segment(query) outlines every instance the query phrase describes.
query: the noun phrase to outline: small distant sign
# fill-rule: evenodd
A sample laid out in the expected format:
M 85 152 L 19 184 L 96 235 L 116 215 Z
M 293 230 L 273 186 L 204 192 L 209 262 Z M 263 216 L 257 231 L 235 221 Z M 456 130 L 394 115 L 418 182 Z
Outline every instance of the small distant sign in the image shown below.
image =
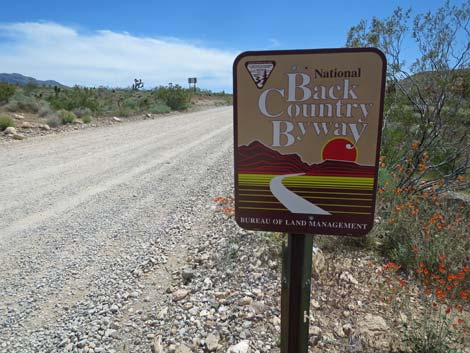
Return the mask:
M 235 217 L 238 224 L 245 229 L 275 231 L 305 234 L 364 235 L 370 231 L 374 223 L 379 153 L 382 122 L 386 61 L 380 50 L 369 48 L 339 49 L 247 52 L 239 55 L 234 64 L 235 199 Z
M 191 84 L 196 84 L 197 82 L 197 78 L 195 77 L 190 78 L 192 77 L 188 78 L 188 83 Z

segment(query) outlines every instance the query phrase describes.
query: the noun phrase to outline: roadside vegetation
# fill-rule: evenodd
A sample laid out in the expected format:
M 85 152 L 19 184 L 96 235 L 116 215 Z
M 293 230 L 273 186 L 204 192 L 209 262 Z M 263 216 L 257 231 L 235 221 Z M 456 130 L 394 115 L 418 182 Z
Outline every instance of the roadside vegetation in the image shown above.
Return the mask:
M 381 164 L 379 183 L 378 213 L 380 221 L 369 242 L 390 261 L 383 267 L 383 275 L 387 280 L 383 296 L 398 311 L 408 313 L 409 319 L 404 325 L 403 338 L 409 351 L 418 353 L 431 352 L 462 352 L 470 346 L 470 208 L 468 203 L 470 162 L 470 2 L 466 1 L 459 7 L 453 6 L 448 2 L 434 13 L 419 14 L 412 18 L 411 13 L 398 7 L 389 18 L 382 19 L 374 18 L 369 22 L 364 20 L 350 29 L 347 41 L 349 47 L 377 47 L 385 53 L 388 63 Z M 415 281 L 421 285 L 420 297 L 424 307 L 419 316 L 407 312 L 409 298 L 408 281 Z M 404 41 L 413 42 L 420 56 L 412 63 L 405 62 L 402 54 Z
M 11 117 L 3 115 L 0 115 L 0 131 L 2 131 L 9 127 L 13 127 L 15 126 L 15 122 L 14 121 Z
M 85 123 L 89 123 L 95 118 L 108 116 L 127 117 L 148 113 L 155 114 L 164 114 L 173 111 L 183 111 L 191 108 L 194 100 L 208 98 L 217 98 L 220 105 L 232 105 L 231 95 L 223 93 L 215 93 L 208 90 L 194 89 L 186 89 L 178 85 L 169 84 L 165 86 L 160 86 L 150 90 L 136 89 L 115 89 L 104 87 L 82 87 L 76 86 L 71 88 L 58 86 L 50 87 L 38 86 L 31 84 L 23 87 L 5 83 L 0 83 L 0 109 L 6 113 L 31 113 L 45 119 L 52 128 L 61 124 L 68 124 L 80 119 Z

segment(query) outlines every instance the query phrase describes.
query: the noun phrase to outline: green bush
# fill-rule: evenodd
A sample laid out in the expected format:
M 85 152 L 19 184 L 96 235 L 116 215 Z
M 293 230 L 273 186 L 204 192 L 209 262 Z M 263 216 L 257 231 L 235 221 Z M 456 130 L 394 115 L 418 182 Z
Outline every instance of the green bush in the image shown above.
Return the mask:
M 406 172 L 400 165 L 398 169 L 390 170 L 384 167 L 379 170 L 379 214 L 382 220 L 375 231 L 380 240 L 380 247 L 385 256 L 400 264 L 404 270 L 412 272 L 422 264 L 426 264 L 431 270 L 437 272 L 439 263 L 435 260 L 444 254 L 447 267 L 452 271 L 457 272 L 461 270 L 468 261 L 467 257 L 470 252 L 470 227 L 468 221 L 468 209 L 464 208 L 445 194 L 438 191 L 438 185 L 422 190 L 410 188 L 400 188 L 398 182 Z
M 8 102 L 9 99 L 14 95 L 16 90 L 16 86 L 6 83 L 2 83 L 4 82 L 0 83 L 0 103 Z
M 191 97 L 189 91 L 185 89 L 178 85 L 169 84 L 168 86 L 161 86 L 155 89 L 154 93 L 157 99 L 158 100 L 163 102 L 167 105 L 173 110 L 184 110 L 188 108 L 190 101 Z
M 132 115 L 132 111 L 130 109 L 123 107 L 121 107 L 114 111 L 113 110 L 113 115 L 115 115 L 121 117 L 128 117 Z
M 34 97 L 28 96 L 21 93 L 18 93 L 11 97 L 6 107 L 8 111 L 15 112 L 23 112 L 36 113 L 40 110 L 41 106 L 40 101 Z
M 76 119 L 76 115 L 72 112 L 65 110 L 60 110 L 58 113 L 59 118 L 63 124 L 65 124 L 74 123 Z
M 98 100 L 98 96 L 95 89 L 91 88 L 74 86 L 76 87 L 70 88 L 62 88 L 54 87 L 54 94 L 53 94 L 46 98 L 54 109 L 63 109 L 71 111 L 75 109 L 82 109 L 87 108 L 91 111 L 96 112 L 100 110 L 100 105 Z
M 77 118 L 81 118 L 88 115 L 91 115 L 92 112 L 91 109 L 87 108 L 76 108 L 71 111 L 76 115 Z
M 164 103 L 158 103 L 151 106 L 148 111 L 151 113 L 156 114 L 163 114 L 171 112 L 171 108 L 167 105 Z
M 1 117 L 0 115 L 0 131 L 2 131 L 6 129 L 8 127 L 13 127 L 15 126 L 15 122 L 14 121 L 11 117 L 2 115 Z
M 139 111 L 139 102 L 136 98 L 132 97 L 128 97 L 130 98 L 126 98 L 122 103 L 122 108 L 123 108 L 131 113 L 137 113 L 135 112 Z
M 54 112 L 50 107 L 49 103 L 44 101 L 41 101 L 41 104 L 39 109 L 38 112 L 39 117 L 44 118 L 54 114 Z
M 47 121 L 47 125 L 54 128 L 60 126 L 62 123 L 61 119 L 55 114 L 53 114 Z
M 86 115 L 82 117 L 82 121 L 86 124 L 90 123 L 92 120 L 92 116 L 90 115 Z
M 223 97 L 226 104 L 227 105 L 233 105 L 233 96 L 231 95 L 224 95 Z

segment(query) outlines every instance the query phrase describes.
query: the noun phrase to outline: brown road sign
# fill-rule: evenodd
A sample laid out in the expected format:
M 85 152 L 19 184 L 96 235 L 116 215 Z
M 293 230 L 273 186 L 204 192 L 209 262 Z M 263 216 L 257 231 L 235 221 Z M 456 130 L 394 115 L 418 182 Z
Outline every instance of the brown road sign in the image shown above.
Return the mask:
M 386 63 L 384 55 L 378 49 L 368 48 L 336 49 L 281 51 L 245 52 L 238 56 L 234 64 L 235 203 L 236 222 L 245 229 L 289 232 L 343 235 L 364 235 L 370 231 L 374 223 L 374 216 L 382 119 Z

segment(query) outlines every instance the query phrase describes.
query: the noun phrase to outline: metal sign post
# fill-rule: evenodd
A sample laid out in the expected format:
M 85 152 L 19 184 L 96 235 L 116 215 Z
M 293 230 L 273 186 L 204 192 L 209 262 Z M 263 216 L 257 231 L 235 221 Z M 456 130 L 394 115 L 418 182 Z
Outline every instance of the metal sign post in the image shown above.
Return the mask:
M 192 86 L 194 91 L 196 91 L 197 78 L 195 77 L 190 77 L 192 78 L 188 78 L 189 89 L 190 87 L 191 89 L 191 85 L 194 85 Z
M 282 263 L 281 306 L 281 353 L 308 353 L 309 326 L 309 317 L 311 282 L 312 250 L 312 235 L 298 234 L 288 234 L 287 246 L 283 244 Z
M 289 234 L 283 253 L 281 312 L 281 353 L 308 353 L 309 314 L 312 254 L 312 234 L 323 234 L 353 236 L 365 236 L 374 226 L 382 124 L 386 63 L 384 54 L 375 48 L 335 49 L 244 52 L 235 59 L 233 72 L 234 92 L 235 220 L 240 227 L 251 230 L 284 232 Z

